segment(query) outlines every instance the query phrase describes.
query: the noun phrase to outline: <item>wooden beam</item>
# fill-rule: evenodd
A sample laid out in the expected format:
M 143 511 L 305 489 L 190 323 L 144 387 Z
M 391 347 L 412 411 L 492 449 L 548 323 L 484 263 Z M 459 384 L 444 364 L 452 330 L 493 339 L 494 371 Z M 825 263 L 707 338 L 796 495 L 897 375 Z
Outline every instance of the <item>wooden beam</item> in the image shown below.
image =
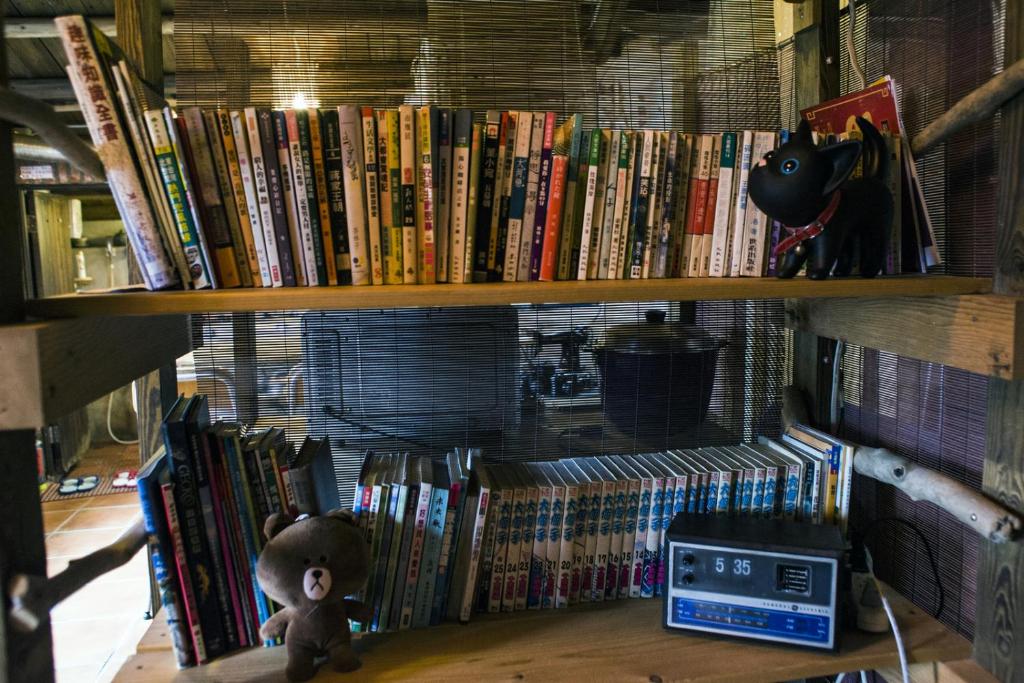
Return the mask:
M 19 39 L 51 39 L 60 37 L 55 27 L 53 17 L 10 17 L 4 28 L 4 36 L 6 40 Z M 90 15 L 88 20 L 110 37 L 117 37 L 117 28 L 115 18 L 111 16 L 94 16 Z M 161 34 L 167 36 L 174 35 L 174 19 L 172 15 L 161 16 Z
M 0 430 L 31 429 L 50 423 L 59 417 L 102 396 L 191 351 L 189 329 L 186 316 L 154 316 L 119 320 L 100 318 L 23 324 L 0 327 L 0 374 L 5 389 L 0 393 Z
M 897 297 L 884 299 L 850 298 L 788 300 L 786 304 L 786 324 L 791 329 L 848 342 L 1004 379 L 1024 379 L 1024 299 L 993 295 L 970 295 L 949 297 Z
M 181 313 L 327 309 L 363 309 L 400 307 L 486 306 L 490 305 L 611 302 L 660 300 L 677 301 L 775 299 L 795 297 L 874 297 L 927 296 L 988 293 L 989 285 L 986 279 L 928 275 L 867 279 L 859 278 L 822 280 L 765 278 L 698 278 L 631 280 L 612 280 L 455 284 L 262 288 L 149 292 L 140 289 L 107 293 L 86 293 L 32 300 L 28 305 L 30 313 L 42 318 L 108 315 L 157 315 Z
M 16 92 L 36 99 L 48 102 L 73 103 L 77 101 L 69 80 L 65 78 L 28 78 L 26 79 L 13 79 L 10 83 L 10 88 Z M 175 94 L 175 74 L 164 74 L 164 90 L 165 98 L 172 99 Z
M 1024 544 L 995 544 L 983 542 L 979 554 L 974 658 L 1001 681 L 1020 680 L 1024 677 Z M 1024 292 L 1024 127 L 1024 94 L 1019 94 L 1004 105 L 1001 112 L 999 148 L 999 191 L 997 207 L 995 290 L 1000 294 L 1021 296 Z M 1024 381 L 992 379 L 988 391 L 986 453 L 982 483 L 984 492 L 1018 512 L 1024 512 Z M 1006 3 L 1004 57 L 1008 64 L 1024 57 L 1024 8 L 1020 2 Z

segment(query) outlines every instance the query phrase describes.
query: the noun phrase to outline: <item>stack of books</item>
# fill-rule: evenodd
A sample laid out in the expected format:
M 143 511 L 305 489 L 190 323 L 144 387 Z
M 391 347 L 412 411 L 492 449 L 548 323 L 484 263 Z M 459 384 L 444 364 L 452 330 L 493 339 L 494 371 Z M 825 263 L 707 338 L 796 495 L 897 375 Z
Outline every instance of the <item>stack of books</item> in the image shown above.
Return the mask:
M 328 109 L 273 110 L 262 107 L 205 111 L 191 106 L 177 113 L 145 85 L 114 44 L 79 15 L 57 20 L 70 64 L 69 71 L 148 286 L 153 289 L 177 286 L 198 288 L 450 283 L 508 281 L 760 276 L 771 273 L 771 221 L 746 198 L 749 166 L 779 143 L 778 131 L 741 131 L 699 135 L 667 130 L 620 130 L 586 126 L 578 113 L 559 123 L 554 112 L 488 110 L 477 123 L 472 110 L 408 105 L 386 110 L 346 105 Z
M 366 456 L 355 492 L 355 507 L 371 550 L 373 571 L 362 599 L 372 606 L 374 617 L 364 630 L 381 631 L 426 627 L 448 618 L 467 622 L 474 612 L 508 612 L 526 609 L 556 609 L 583 602 L 659 596 L 665 579 L 664 534 L 676 514 L 752 516 L 845 525 L 848 513 L 854 447 L 809 428 L 794 425 L 780 440 L 762 438 L 758 444 L 678 450 L 627 456 L 586 457 L 537 462 L 493 463 L 480 453 L 455 451 L 439 461 L 398 454 Z
M 179 667 L 203 662 L 240 648 L 259 644 L 259 627 L 278 607 L 263 594 L 256 580 L 255 566 L 265 540 L 263 522 L 273 513 L 318 514 L 337 506 L 336 500 L 319 492 L 318 481 L 335 485 L 328 441 L 307 438 L 297 452 L 280 428 L 251 431 L 236 423 L 211 423 L 206 396 L 180 397 L 162 424 L 164 447 L 139 471 L 138 489 L 151 549 L 153 566 Z

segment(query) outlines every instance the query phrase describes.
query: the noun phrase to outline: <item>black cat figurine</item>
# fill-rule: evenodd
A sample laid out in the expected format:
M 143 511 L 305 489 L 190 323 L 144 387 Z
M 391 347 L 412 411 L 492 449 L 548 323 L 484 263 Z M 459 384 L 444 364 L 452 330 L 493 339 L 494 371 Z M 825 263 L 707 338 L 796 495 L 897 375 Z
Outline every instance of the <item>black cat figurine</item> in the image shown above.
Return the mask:
M 893 213 L 893 198 L 886 182 L 889 158 L 885 142 L 875 127 L 867 120 L 857 116 L 856 121 L 863 135 L 864 141 L 845 141 L 822 148 L 815 147 L 809 123 L 802 121 L 794 135 L 778 149 L 768 153 L 750 170 L 748 195 L 759 209 L 785 226 L 775 251 L 779 255 L 777 277 L 792 278 L 806 262 L 807 276 L 812 279 L 849 275 L 856 260 L 862 277 L 874 277 L 882 270 Z M 862 177 L 850 178 L 859 158 L 863 158 Z

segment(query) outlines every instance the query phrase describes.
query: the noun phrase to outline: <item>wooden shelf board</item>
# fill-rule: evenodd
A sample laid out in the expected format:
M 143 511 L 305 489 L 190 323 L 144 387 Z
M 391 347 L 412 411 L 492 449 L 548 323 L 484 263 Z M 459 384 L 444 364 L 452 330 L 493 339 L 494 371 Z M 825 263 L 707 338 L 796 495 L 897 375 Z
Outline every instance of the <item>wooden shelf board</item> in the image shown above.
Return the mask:
M 171 315 L 124 319 L 96 318 L 50 321 L 0 326 L 0 375 L 4 387 L 0 394 L 0 430 L 34 429 L 51 423 L 67 413 L 175 360 L 193 349 L 187 316 Z
M 363 666 L 357 673 L 338 674 L 323 666 L 314 681 L 556 680 L 623 681 L 679 680 L 724 683 L 732 682 L 788 680 L 840 672 L 898 666 L 897 650 L 891 635 L 847 631 L 838 654 L 665 631 L 661 626 L 661 599 L 621 601 L 561 610 L 480 617 L 467 625 L 448 624 L 424 630 L 367 636 L 358 640 Z M 283 647 L 250 649 L 199 667 L 176 672 L 167 637 L 144 638 L 147 647 L 126 662 L 114 681 L 122 683 L 166 681 L 282 681 L 287 654 Z M 971 645 L 898 595 L 889 590 L 911 663 L 968 658 Z M 164 650 L 153 649 L 153 642 L 168 644 Z M 153 629 L 167 628 L 157 621 Z
M 1024 299 L 991 294 L 936 297 L 896 297 L 881 299 L 845 298 L 788 300 L 786 304 L 787 326 L 797 330 L 887 351 L 1007 380 L 1024 379 Z
M 608 280 L 588 281 L 413 285 L 392 285 L 359 287 L 345 286 L 327 287 L 154 292 L 138 291 L 68 295 L 33 300 L 28 303 L 29 314 L 43 318 L 75 317 L 105 315 L 146 315 L 275 310 L 474 306 L 518 304 L 609 302 L 660 300 L 724 300 L 824 297 L 934 296 L 988 293 L 991 289 L 991 279 L 931 275 L 870 278 L 854 278 L 814 281 L 803 278 L 785 280 L 774 278 L 710 278 L 621 281 Z

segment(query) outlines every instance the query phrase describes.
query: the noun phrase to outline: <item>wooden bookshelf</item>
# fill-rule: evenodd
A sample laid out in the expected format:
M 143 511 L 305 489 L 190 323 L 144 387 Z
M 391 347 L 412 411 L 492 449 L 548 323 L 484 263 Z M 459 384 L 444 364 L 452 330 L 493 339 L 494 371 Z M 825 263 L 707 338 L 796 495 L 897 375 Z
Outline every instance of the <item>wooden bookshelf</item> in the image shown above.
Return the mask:
M 43 318 L 132 315 L 155 315 L 273 310 L 350 309 L 405 307 L 431 307 L 670 300 L 675 301 L 853 297 L 857 298 L 939 296 L 989 293 L 991 289 L 991 279 L 929 275 L 824 280 L 761 278 L 723 278 L 493 283 L 458 285 L 449 284 L 280 288 L 152 292 L 141 290 L 59 296 L 32 300 L 27 303 L 29 314 Z
M 898 667 L 897 650 L 892 636 L 850 630 L 843 634 L 841 649 L 837 654 L 665 631 L 661 626 L 661 599 L 620 601 L 555 611 L 482 616 L 467 625 L 447 624 L 425 630 L 366 636 L 357 641 L 364 667 L 355 673 L 337 674 L 325 666 L 313 681 L 472 681 L 511 680 L 542 681 L 568 680 L 732 682 L 790 680 L 856 670 Z M 157 620 L 115 679 L 119 683 L 179 681 L 245 681 L 282 680 L 287 655 L 284 647 L 250 649 L 197 668 L 176 671 L 165 624 Z M 970 655 L 970 643 L 889 589 L 911 663 L 960 660 Z

